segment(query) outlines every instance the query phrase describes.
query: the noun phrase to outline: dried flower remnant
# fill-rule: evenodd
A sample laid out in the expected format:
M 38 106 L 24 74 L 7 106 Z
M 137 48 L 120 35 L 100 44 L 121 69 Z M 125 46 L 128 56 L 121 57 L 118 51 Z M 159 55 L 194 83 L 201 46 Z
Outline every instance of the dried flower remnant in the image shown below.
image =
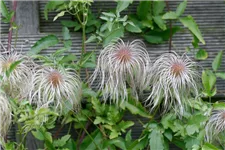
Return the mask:
M 182 115 L 184 113 L 186 105 L 191 95 L 198 96 L 199 82 L 199 76 L 198 72 L 196 68 L 196 63 L 194 62 L 185 54 L 181 56 L 174 52 L 168 53 L 162 55 L 157 59 L 153 65 L 152 69 L 151 90 L 152 90 L 146 102 L 147 106 L 150 106 L 152 112 L 156 108 L 161 105 L 163 106 L 163 111 L 164 113 L 173 108 L 175 112 Z
M 27 97 L 27 93 L 29 93 L 29 88 L 28 88 L 31 83 L 32 69 L 31 69 L 34 65 L 34 63 L 30 58 L 26 56 L 16 52 L 13 52 L 9 54 L 0 55 L 0 74 L 2 78 L 1 83 L 1 85 L 4 89 L 6 93 L 7 94 L 12 97 L 15 98 L 25 98 Z M 13 64 L 14 65 L 13 70 L 9 70 L 12 69 Z M 7 73 L 8 71 L 8 75 Z
M 10 106 L 9 101 L 6 96 L 3 92 L 0 92 L 0 138 L 4 138 L 6 135 L 8 130 L 11 123 L 11 110 Z
M 139 40 L 135 40 L 130 43 L 124 43 L 121 39 L 116 43 L 110 44 L 102 50 L 98 58 L 97 66 L 91 78 L 92 85 L 96 78 L 100 77 L 99 89 L 102 90 L 103 96 L 104 101 L 110 100 L 110 102 L 114 102 L 119 105 L 125 100 L 127 100 L 128 96 L 127 88 L 130 87 L 134 96 L 138 99 L 138 93 L 143 91 L 147 87 L 148 70 L 150 62 L 150 59 L 143 42 Z
M 72 109 L 76 109 L 79 108 L 81 99 L 81 83 L 80 79 L 73 69 L 66 69 L 62 67 L 55 69 L 51 67 L 47 67 L 45 66 L 42 68 L 37 68 L 32 80 L 33 80 L 34 85 L 31 92 L 29 97 L 30 101 L 30 103 L 32 103 L 36 104 L 38 108 L 45 107 L 53 106 L 55 109 L 60 111 L 60 114 L 63 110 L 63 106 L 66 107 L 65 104 L 68 102 L 72 107 Z
M 216 141 L 214 140 L 220 141 L 219 137 L 218 135 L 223 132 L 225 131 L 225 109 L 216 109 L 218 110 L 213 110 L 209 120 L 206 125 L 205 129 L 206 133 L 206 140 L 207 142 L 211 142 Z

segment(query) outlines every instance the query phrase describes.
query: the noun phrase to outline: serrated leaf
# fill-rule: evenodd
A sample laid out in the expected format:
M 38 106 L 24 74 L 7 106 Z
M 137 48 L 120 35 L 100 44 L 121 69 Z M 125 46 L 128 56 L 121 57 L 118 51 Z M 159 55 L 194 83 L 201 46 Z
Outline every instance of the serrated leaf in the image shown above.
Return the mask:
M 69 29 L 68 28 L 64 26 L 63 28 L 62 26 L 62 31 L 63 39 L 66 40 L 70 40 L 71 37 L 70 36 Z
M 159 26 L 158 27 L 162 29 L 162 30 L 166 30 L 167 28 L 165 23 L 163 19 L 162 20 L 162 16 L 154 16 L 153 18 L 155 23 Z
M 201 42 L 204 44 L 205 44 L 205 42 L 199 29 L 198 26 L 192 16 L 189 15 L 189 16 L 182 18 L 179 19 L 181 23 L 191 31 L 199 40 Z
M 199 132 L 199 130 L 198 125 L 197 127 L 194 123 L 193 125 L 189 125 L 186 127 L 186 131 L 189 136 L 193 135 L 195 132 Z
M 118 14 L 122 11 L 126 9 L 133 1 L 134 0 L 125 0 L 127 1 L 122 0 L 118 0 L 117 2 L 116 13 Z
M 220 51 L 215 58 L 212 63 L 212 67 L 214 71 L 217 71 L 219 68 L 221 64 L 222 59 L 223 51 Z
M 129 24 L 127 24 L 126 27 L 125 27 L 127 31 L 134 33 L 140 33 L 143 31 L 137 26 L 133 26 Z
M 208 53 L 203 49 L 199 49 L 195 56 L 196 59 L 200 60 L 204 60 L 208 58 Z
M 181 16 L 184 12 L 184 11 L 186 8 L 187 4 L 187 0 L 185 0 L 181 3 L 180 3 L 176 10 L 176 12 L 177 16 Z
M 51 46 L 53 46 L 57 44 L 58 44 L 59 40 L 58 39 L 55 35 L 50 35 L 46 36 L 37 41 L 32 47 L 30 51 L 28 51 L 28 55 L 31 55 L 38 54 L 41 50 L 46 49 Z
M 151 1 L 140 1 L 138 6 L 137 9 L 137 14 L 139 18 L 139 19 L 143 20 L 146 19 L 148 14 L 151 7 Z
M 132 121 L 123 121 L 123 120 L 117 125 L 119 126 L 121 131 L 124 132 L 125 132 L 126 129 L 134 125 L 134 122 Z
M 225 80 L 225 73 L 223 72 L 218 72 L 220 73 L 216 73 L 216 76 L 221 78 Z
M 162 16 L 162 19 L 178 19 L 178 17 L 176 13 L 171 11 L 170 11 L 166 13 Z
M 59 139 L 54 141 L 53 144 L 53 145 L 57 147 L 61 147 L 64 146 L 71 136 L 72 135 L 66 135 L 64 136 Z

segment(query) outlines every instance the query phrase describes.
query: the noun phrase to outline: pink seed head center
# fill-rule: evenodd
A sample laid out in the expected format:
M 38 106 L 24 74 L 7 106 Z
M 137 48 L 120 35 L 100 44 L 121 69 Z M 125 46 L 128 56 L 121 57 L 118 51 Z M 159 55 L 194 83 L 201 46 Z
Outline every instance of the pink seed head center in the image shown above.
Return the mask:
M 185 67 L 183 64 L 179 63 L 174 63 L 171 68 L 172 70 L 172 74 L 176 76 L 174 77 L 180 76 L 183 71 L 184 71 Z
M 62 75 L 57 71 L 52 71 L 49 75 L 49 80 L 55 88 L 56 87 L 60 84 L 60 83 L 62 80 Z
M 121 63 L 125 63 L 129 61 L 130 61 L 131 57 L 131 54 L 128 48 L 124 47 L 125 48 L 121 48 L 121 49 L 117 51 L 116 56 L 117 59 L 120 60 Z

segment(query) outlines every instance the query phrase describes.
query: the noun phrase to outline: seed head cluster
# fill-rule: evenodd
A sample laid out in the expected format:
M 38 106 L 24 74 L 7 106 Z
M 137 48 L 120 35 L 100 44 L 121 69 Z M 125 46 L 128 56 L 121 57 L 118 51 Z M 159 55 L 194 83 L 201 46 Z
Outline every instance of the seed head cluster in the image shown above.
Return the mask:
M 113 102 L 119 105 L 124 101 L 128 99 L 128 95 L 127 88 L 131 89 L 133 96 L 138 97 L 138 93 L 143 91 L 146 87 L 147 78 L 148 74 L 148 70 L 150 63 L 150 59 L 143 42 L 139 40 L 135 40 L 130 43 L 124 43 L 120 38 L 119 42 L 111 44 L 104 48 L 101 52 L 98 58 L 97 66 L 91 78 L 91 83 L 93 83 L 96 78 L 100 79 L 99 85 L 99 89 L 102 90 L 103 96 L 104 101 L 110 100 L 110 102 Z
M 166 112 L 172 109 L 174 109 L 176 113 L 181 114 L 185 113 L 185 108 L 187 103 L 191 96 L 195 97 L 199 95 L 199 75 L 196 67 L 196 63 L 194 62 L 185 54 L 181 56 L 174 52 L 170 53 L 166 53 L 160 56 L 154 63 L 152 69 L 151 88 L 151 92 L 146 102 L 147 105 L 150 106 L 151 112 L 160 105 L 163 107 L 163 112 Z
M 205 128 L 206 134 L 206 141 L 211 143 L 212 142 L 215 140 L 220 141 L 219 136 L 219 134 L 223 133 L 225 130 L 225 109 L 216 109 L 218 110 L 213 110 L 209 120 L 208 121 Z

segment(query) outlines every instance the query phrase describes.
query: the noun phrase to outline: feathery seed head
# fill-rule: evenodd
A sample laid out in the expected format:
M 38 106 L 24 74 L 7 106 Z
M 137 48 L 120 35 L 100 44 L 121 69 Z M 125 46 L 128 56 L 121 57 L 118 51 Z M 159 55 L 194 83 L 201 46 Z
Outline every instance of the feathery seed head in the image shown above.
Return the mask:
M 30 103 L 32 103 L 36 104 L 38 108 L 45 107 L 53 106 L 54 109 L 59 110 L 61 114 L 63 110 L 63 107 L 66 107 L 65 103 L 69 103 L 73 108 L 74 109 L 78 109 L 80 105 L 81 95 L 81 82 L 79 77 L 75 72 L 75 70 L 67 68 L 60 67 L 56 69 L 51 67 L 43 66 L 45 67 L 40 68 L 36 68 L 36 72 L 34 74 L 32 79 L 33 85 L 32 90 L 30 93 L 29 100 L 30 98 Z
M 127 99 L 128 95 L 127 90 L 128 84 L 132 91 L 132 94 L 138 98 L 138 93 L 143 91 L 147 87 L 148 70 L 147 70 L 150 63 L 150 59 L 143 42 L 139 40 L 135 40 L 130 43 L 124 43 L 121 39 L 116 43 L 110 44 L 102 50 L 98 58 L 97 65 L 96 69 L 91 77 L 91 84 L 98 76 L 100 78 L 99 89 L 102 90 L 104 102 L 108 99 L 111 101 L 116 102 L 116 104 L 120 104 L 122 102 Z
M 3 92 L 0 92 L 0 138 L 4 138 L 6 135 L 8 130 L 11 123 L 11 111 L 10 107 L 9 102 L 6 96 Z
M 162 55 L 157 59 L 153 65 L 152 69 L 151 88 L 151 92 L 146 102 L 147 106 L 151 106 L 151 111 L 153 110 L 162 103 L 162 105 L 164 108 L 164 113 L 173 108 L 175 112 L 182 115 L 184 113 L 187 102 L 191 95 L 198 96 L 199 79 L 199 75 L 196 69 L 196 63 L 191 60 L 188 56 L 184 54 L 180 56 L 174 52 L 172 53 L 167 53 Z
M 13 53 L 2 55 L 1 53 L 0 58 L 0 74 L 2 77 L 1 85 L 4 89 L 8 95 L 14 98 L 23 98 L 27 97 L 27 93 L 29 93 L 29 88 L 27 88 L 27 83 L 31 84 L 30 79 L 31 81 L 32 70 L 31 68 L 34 63 L 31 59 L 24 55 L 20 54 L 16 52 L 11 52 Z M 10 76 L 7 76 L 6 71 L 8 71 L 13 63 L 19 62 L 17 61 L 22 61 L 17 65 L 15 67 L 9 75 Z
M 216 140 L 216 141 L 220 141 L 219 137 L 218 135 L 223 132 L 225 132 L 225 109 L 216 109 L 218 110 L 213 110 L 209 120 L 206 125 L 205 128 L 206 134 L 205 138 L 207 142 L 212 142 Z

